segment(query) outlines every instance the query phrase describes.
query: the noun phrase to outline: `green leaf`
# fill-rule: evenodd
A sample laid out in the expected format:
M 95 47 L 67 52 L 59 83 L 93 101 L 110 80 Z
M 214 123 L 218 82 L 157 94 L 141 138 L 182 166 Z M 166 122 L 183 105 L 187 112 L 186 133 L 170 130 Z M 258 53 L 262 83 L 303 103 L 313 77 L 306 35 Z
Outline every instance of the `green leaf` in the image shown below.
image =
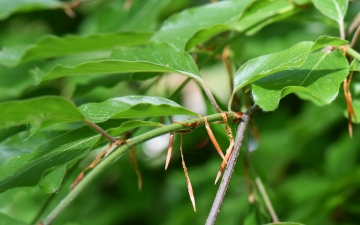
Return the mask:
M 261 79 L 253 83 L 253 96 L 255 103 L 259 105 L 264 111 L 270 111 L 275 110 L 278 106 L 280 99 L 289 94 L 296 91 L 305 92 L 318 100 L 323 105 L 331 103 L 335 99 L 338 94 L 340 86 L 343 80 L 348 74 L 348 62 L 340 50 L 337 49 L 329 53 L 327 52 L 318 52 L 310 54 L 304 64 L 300 68 L 283 70 Z
M 20 221 L 5 214 L 1 212 L 0 213 L 0 225 L 28 225 L 27 223 Z
M 89 127 L 85 126 L 74 130 L 50 140 L 39 146 L 36 150 L 29 154 L 20 155 L 9 159 L 5 163 L 0 166 L 0 191 L 4 191 L 8 189 L 23 186 L 33 186 L 38 184 L 44 173 L 54 168 L 68 164 L 81 157 L 85 156 L 93 145 L 99 140 L 101 135 Z M 57 182 L 57 179 L 52 179 L 52 181 Z
M 38 132 L 30 137 L 31 133 L 30 131 L 23 131 L 10 136 L 0 143 L 0 164 L 4 163 L 8 159 L 15 156 L 23 154 L 30 153 L 35 149 L 41 144 L 65 132 L 60 131 L 48 131 Z
M 9 47 L 3 47 L 0 53 L 0 64 L 11 67 L 26 62 L 36 60 L 62 56 L 81 53 L 90 53 L 96 51 L 108 51 L 112 50 L 117 46 L 133 46 L 146 44 L 152 34 L 150 33 L 112 33 L 108 34 L 96 34 L 85 37 L 70 35 L 64 37 L 50 36 L 46 36 L 35 44 L 31 45 L 21 45 Z
M 114 136 L 118 135 L 135 128 L 140 127 L 146 126 L 159 127 L 163 126 L 163 124 L 155 122 L 149 121 L 142 121 L 135 120 L 131 121 L 128 121 L 121 124 L 120 126 L 108 129 L 107 131 L 110 135 Z
M 273 15 L 270 17 L 257 24 L 251 28 L 247 30 L 245 34 L 248 36 L 252 36 L 266 26 L 267 26 L 273 23 L 283 20 L 292 16 L 300 12 L 301 10 L 297 8 L 293 8 L 289 7 L 284 10 L 278 9 L 278 14 Z M 278 1 L 272 1 L 275 3 Z
M 350 67 L 350 71 L 355 71 L 360 72 L 360 64 L 358 60 L 356 59 L 355 59 L 351 62 Z
M 43 177 L 39 184 L 40 189 L 44 192 L 47 193 L 52 193 L 56 192 L 59 188 L 65 175 L 66 171 L 66 165 L 64 165 L 51 171 Z
M 266 225 L 303 225 L 305 224 L 294 222 L 277 222 L 273 223 L 265 224 Z
M 50 96 L 44 96 L 46 97 L 41 97 L 24 100 L 12 101 L 0 103 L 0 128 L 4 128 L 14 126 L 30 123 L 35 129 L 37 128 L 46 126 L 57 123 L 68 122 L 83 121 L 84 117 L 73 103 L 65 99 L 60 97 Z
M 63 7 L 64 3 L 60 1 L 54 0 L 17 0 L 13 1 L 5 0 L 0 0 L 0 20 L 6 19 L 8 17 L 12 14 L 18 12 L 22 12 L 38 10 L 45 9 L 54 9 Z
M 153 36 L 152 40 L 159 41 L 165 41 L 181 49 L 186 49 L 187 50 L 193 47 L 197 43 L 193 42 L 187 46 L 187 42 L 198 32 L 204 29 L 208 29 L 200 35 L 197 35 L 197 41 L 201 42 L 208 39 L 217 34 L 227 29 L 227 25 L 228 25 L 237 21 L 247 6 L 253 0 L 244 0 L 240 1 L 227 1 L 217 2 L 185 10 L 172 16 L 166 20 L 160 30 Z
M 152 42 L 144 48 L 126 48 L 126 47 L 114 50 L 110 58 L 106 60 L 94 61 L 80 64 L 72 67 L 68 67 L 60 65 L 57 66 L 50 71 L 46 72 L 39 70 L 32 72 L 37 81 L 43 81 L 68 76 L 82 75 L 103 74 L 128 73 L 137 72 L 148 72 L 177 73 L 185 75 L 198 80 L 202 80 L 196 65 L 190 55 L 183 51 L 180 51 L 166 43 L 162 43 Z
M 325 36 L 320 36 L 315 43 L 308 41 L 299 43 L 286 50 L 280 52 L 262 56 L 250 60 L 241 66 L 235 75 L 234 80 L 234 90 L 232 95 L 243 87 L 254 82 L 259 79 L 279 71 L 287 69 L 294 68 L 301 66 L 305 61 L 307 57 L 311 52 L 323 47 L 331 45 L 331 46 L 335 46 L 344 45 L 348 43 L 347 41 L 338 38 Z
M 232 26 L 232 28 L 240 32 L 242 32 L 267 19 L 277 15 L 289 12 L 293 10 L 295 10 L 295 6 L 288 1 L 286 0 L 279 0 L 275 1 L 269 0 L 264 0 L 260 1 L 257 1 L 252 4 L 244 13 L 238 22 Z
M 323 14 L 329 18 L 339 23 L 343 23 L 344 18 L 346 14 L 348 6 L 348 0 L 312 0 L 316 8 Z
M 142 117 L 167 116 L 176 115 L 183 115 L 198 116 L 198 114 L 190 111 L 182 107 L 178 104 L 170 100 L 163 98 L 159 97 L 141 96 L 127 96 L 125 97 L 121 97 L 109 99 L 103 102 L 99 103 L 91 103 L 85 104 L 80 106 L 79 109 L 87 119 L 95 123 L 98 123 L 106 121 L 110 119 L 131 118 Z

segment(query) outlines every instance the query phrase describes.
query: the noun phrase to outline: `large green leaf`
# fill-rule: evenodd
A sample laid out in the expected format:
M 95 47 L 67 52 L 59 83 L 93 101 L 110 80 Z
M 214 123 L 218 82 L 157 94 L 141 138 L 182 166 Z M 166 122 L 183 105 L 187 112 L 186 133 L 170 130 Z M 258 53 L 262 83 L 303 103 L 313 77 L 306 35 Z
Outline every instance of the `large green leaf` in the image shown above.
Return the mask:
M 95 123 L 98 123 L 106 121 L 110 119 L 131 118 L 142 117 L 167 116 L 176 115 L 183 115 L 198 116 L 198 114 L 190 111 L 182 107 L 178 104 L 170 100 L 163 98 L 159 97 L 143 96 L 127 96 L 125 97 L 121 97 L 109 99 L 103 102 L 99 103 L 91 103 L 85 104 L 80 106 L 79 109 L 83 114 L 86 118 Z
M 65 4 L 60 1 L 56 0 L 13 0 L 15 1 L 7 0 L 0 0 L 0 20 L 6 19 L 8 17 L 12 14 L 16 12 L 23 12 L 36 10 L 47 9 L 52 9 L 64 7 L 62 6 Z
M 83 127 L 74 130 L 50 140 L 39 146 L 36 150 L 29 154 L 20 155 L 9 159 L 5 163 L 0 166 L 0 191 L 4 191 L 11 188 L 22 186 L 33 186 L 38 184 L 44 173 L 52 169 L 72 162 L 78 158 L 85 156 L 90 149 L 99 139 L 101 135 L 89 127 Z
M 153 36 L 152 40 L 161 41 L 165 41 L 181 49 L 189 49 L 195 45 L 196 43 L 192 42 L 189 46 L 186 47 L 188 41 L 198 32 L 204 30 L 202 33 L 197 35 L 197 42 L 200 42 L 206 40 L 219 33 L 227 29 L 228 25 L 237 21 L 247 6 L 253 0 L 243 0 L 241 1 L 225 1 L 213 3 L 198 7 L 185 10 L 172 16 L 166 20 L 160 30 Z
M 278 106 L 280 99 L 290 93 L 300 91 L 308 94 L 315 98 L 323 105 L 328 104 L 334 100 L 338 94 L 340 85 L 349 72 L 349 66 L 346 59 L 339 49 L 337 49 L 331 52 L 316 52 L 310 54 L 303 65 L 295 69 L 291 69 L 283 70 L 261 79 L 253 83 L 252 88 L 254 101 L 265 111 L 275 110 Z
M 20 100 L 0 103 L 0 128 L 4 128 L 14 126 L 30 123 L 35 129 L 41 126 L 64 122 L 68 122 L 83 121 L 84 117 L 73 103 L 65 99 L 60 97 L 50 96 L 46 96 L 25 100 Z
M 262 1 L 257 1 L 252 4 L 244 13 L 238 22 L 232 25 L 232 28 L 240 32 L 242 32 L 263 21 L 274 16 L 296 10 L 296 7 L 287 0 L 279 0 L 275 1 L 269 0 L 264 0 Z
M 8 47 L 3 47 L 0 53 L 0 64 L 11 67 L 21 63 L 36 60 L 81 53 L 90 53 L 96 51 L 108 51 L 112 50 L 117 46 L 133 46 L 146 44 L 151 36 L 151 33 L 112 33 L 108 34 L 96 34 L 84 37 L 80 36 L 69 35 L 64 37 L 50 36 L 46 36 L 35 44 L 31 45 L 23 45 Z
M 202 80 L 194 60 L 186 52 L 177 50 L 177 49 L 166 43 L 162 43 L 152 42 L 144 48 L 133 48 L 125 47 L 114 50 L 110 58 L 106 60 L 95 61 L 84 63 L 71 67 L 59 65 L 49 71 L 43 71 L 39 69 L 32 72 L 38 82 L 67 76 L 101 74 L 129 73 L 134 72 L 170 72 L 182 74 L 198 80 Z
M 348 0 L 312 0 L 316 8 L 322 13 L 329 18 L 339 23 L 343 23 L 344 18 L 346 14 L 348 6 Z
M 232 95 L 243 87 L 249 84 L 254 82 L 259 79 L 269 75 L 276 72 L 287 69 L 294 68 L 301 66 L 305 61 L 307 57 L 311 52 L 323 47 L 331 45 L 331 46 L 335 46 L 344 45 L 348 43 L 347 41 L 339 39 L 334 37 L 322 36 L 314 43 L 309 41 L 299 43 L 286 50 L 280 52 L 262 56 L 250 60 L 241 66 L 235 75 L 234 80 L 234 90 Z
M 0 143 L 0 164 L 4 163 L 8 159 L 15 156 L 23 154 L 30 153 L 35 149 L 41 144 L 65 132 L 60 131 L 48 131 L 38 132 L 30 137 L 31 133 L 27 130 L 28 131 L 23 131 L 10 136 Z

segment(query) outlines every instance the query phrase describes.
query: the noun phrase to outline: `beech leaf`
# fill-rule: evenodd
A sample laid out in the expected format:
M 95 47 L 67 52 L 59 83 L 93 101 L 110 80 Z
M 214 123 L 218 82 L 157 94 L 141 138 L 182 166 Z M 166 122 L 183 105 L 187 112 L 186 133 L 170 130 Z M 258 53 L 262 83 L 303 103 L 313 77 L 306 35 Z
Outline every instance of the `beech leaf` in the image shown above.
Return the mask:
M 11 188 L 22 186 L 33 186 L 38 184 L 45 172 L 72 162 L 77 159 L 86 155 L 90 149 L 100 138 L 101 134 L 99 134 L 90 127 L 85 126 L 71 131 L 65 134 L 61 135 L 42 144 L 34 151 L 28 154 L 16 156 L 7 160 L 4 164 L 0 165 L 0 191 L 4 191 Z
M 348 5 L 348 0 L 312 0 L 316 8 L 323 14 L 329 18 L 339 23 L 340 21 L 342 22 L 343 21 L 347 11 Z
M 229 24 L 237 22 L 245 9 L 253 0 L 244 0 L 240 1 L 221 1 L 185 10 L 172 16 L 166 20 L 158 32 L 155 33 L 151 40 L 156 41 L 165 41 L 179 48 L 188 50 L 192 48 L 196 43 L 192 41 L 189 46 L 186 46 L 189 40 L 198 32 L 205 30 L 202 34 L 197 34 L 197 43 L 207 40 L 213 36 L 227 29 Z
M 83 114 L 86 118 L 95 123 L 98 123 L 106 121 L 110 119 L 131 118 L 142 117 L 167 116 L 176 115 L 183 115 L 198 116 L 198 114 L 190 111 L 184 108 L 178 104 L 170 100 L 163 98 L 159 97 L 143 96 L 128 96 L 124 97 L 121 97 L 109 99 L 103 102 L 99 103 L 88 103 L 80 106 L 79 109 Z
M 177 73 L 185 75 L 198 80 L 202 80 L 196 65 L 190 55 L 183 51 L 181 51 L 166 43 L 162 43 L 152 42 L 144 48 L 135 48 L 125 47 L 114 50 L 110 58 L 106 60 L 92 61 L 72 66 L 67 66 L 59 65 L 49 71 L 43 71 L 39 69 L 32 72 L 38 82 L 67 76 L 103 74 L 129 73 L 138 72 L 148 72 Z
M 88 54 L 95 51 L 111 51 L 117 46 L 133 46 L 146 44 L 153 33 L 134 33 L 126 32 L 123 33 L 96 34 L 82 37 L 82 36 L 69 35 L 64 37 L 50 36 L 46 36 L 35 44 L 31 45 L 18 45 L 10 47 L 3 47 L 0 52 L 0 64 L 10 67 L 18 65 L 18 64 L 35 60 L 43 59 L 81 53 L 86 53 Z
M 319 52 L 311 53 L 301 67 L 283 70 L 261 79 L 252 84 L 253 96 L 255 103 L 259 105 L 264 111 L 270 111 L 275 110 L 278 106 L 280 99 L 289 94 L 295 92 L 304 92 L 315 98 L 317 102 L 323 105 L 331 103 L 335 99 L 338 94 L 340 86 L 342 82 L 349 72 L 349 66 L 346 59 L 339 49 L 337 49 L 331 52 Z
M 234 90 L 232 95 L 243 87 L 256 81 L 264 77 L 274 73 L 282 70 L 300 67 L 305 61 L 308 55 L 312 52 L 320 48 L 327 46 L 338 46 L 347 44 L 348 42 L 344 40 L 338 38 L 326 36 L 321 36 L 314 42 L 307 41 L 301 42 L 283 51 L 267 55 L 261 56 L 257 58 L 252 59 L 242 65 L 236 73 L 234 79 Z M 230 106 L 232 100 L 229 103 Z
M 242 32 L 256 25 L 265 20 L 274 16 L 289 12 L 294 10 L 297 8 L 292 3 L 286 0 L 279 0 L 275 1 L 269 0 L 264 0 L 260 1 L 256 1 L 248 8 L 246 10 L 238 22 L 231 26 L 236 30 Z
M 26 100 L 20 100 L 5 102 L 0 103 L 0 128 L 6 128 L 11 126 L 15 126 L 30 123 L 35 129 L 37 128 L 46 126 L 57 123 L 83 121 L 84 117 L 73 103 L 63 98 L 54 96 L 46 96 L 42 97 L 34 98 Z

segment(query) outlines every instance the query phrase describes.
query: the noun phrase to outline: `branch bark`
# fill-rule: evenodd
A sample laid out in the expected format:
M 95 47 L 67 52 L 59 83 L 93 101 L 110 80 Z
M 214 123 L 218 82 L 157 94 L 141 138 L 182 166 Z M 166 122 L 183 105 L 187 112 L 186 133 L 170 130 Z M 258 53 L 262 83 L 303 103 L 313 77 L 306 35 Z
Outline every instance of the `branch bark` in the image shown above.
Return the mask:
M 206 221 L 206 225 L 214 225 L 221 207 L 228 187 L 233 173 L 240 150 L 245 134 L 246 129 L 249 122 L 251 118 L 261 111 L 260 107 L 257 105 L 253 105 L 248 111 L 243 114 L 241 118 L 242 120 L 239 125 L 236 135 L 235 140 L 234 150 L 233 150 L 229 160 L 221 182 L 217 192 L 210 212 Z

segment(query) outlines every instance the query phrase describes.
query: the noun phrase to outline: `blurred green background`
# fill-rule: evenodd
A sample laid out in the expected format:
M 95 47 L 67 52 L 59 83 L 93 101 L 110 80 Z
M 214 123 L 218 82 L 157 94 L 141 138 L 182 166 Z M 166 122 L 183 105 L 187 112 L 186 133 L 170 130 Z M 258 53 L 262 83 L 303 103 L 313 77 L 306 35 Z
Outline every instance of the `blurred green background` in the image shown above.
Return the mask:
M 290 95 L 282 100 L 278 109 L 273 112 L 259 114 L 249 128 L 253 130 L 246 139 L 216 224 L 234 225 L 239 223 L 248 225 L 271 222 L 261 198 L 254 185 L 255 176 L 261 176 L 280 221 L 292 221 L 307 224 L 333 224 L 354 225 L 360 223 L 360 173 L 359 158 L 360 134 L 358 125 L 354 125 L 354 137 L 349 137 L 345 112 L 346 106 L 340 89 L 340 95 L 334 103 L 325 107 L 318 107 L 312 103 L 300 99 L 295 95 Z M 208 140 L 206 130 L 202 127 L 184 136 L 184 155 L 196 198 L 197 212 L 193 212 L 187 190 L 179 152 L 179 136 L 176 136 L 173 157 L 168 170 L 163 171 L 168 137 L 139 146 L 137 150 L 139 165 L 143 180 L 143 189 L 139 192 L 136 174 L 127 156 L 123 156 L 95 181 L 55 220 L 53 224 L 119 225 L 132 224 L 160 224 L 165 225 L 204 224 L 211 207 L 218 186 L 213 183 L 221 161 L 214 148 Z M 209 2 L 184 0 L 174 1 L 134 1 L 129 11 L 124 10 L 125 1 L 113 0 L 92 0 L 85 3 L 75 10 L 77 17 L 71 18 L 61 10 L 46 10 L 18 13 L 0 21 L 0 46 L 8 46 L 33 43 L 46 34 L 64 35 L 69 34 L 78 34 L 82 35 L 120 31 L 153 31 L 158 29 L 166 18 L 181 10 Z M 90 101 L 103 101 L 110 97 L 137 94 L 155 80 L 123 82 L 125 78 L 108 75 L 105 80 L 95 76 L 58 80 L 35 86 L 27 71 L 35 66 L 32 62 L 15 68 L 0 67 L 0 101 L 29 98 L 44 95 L 56 95 L 69 96 L 77 104 Z M 320 14 L 313 6 L 309 5 L 306 9 L 286 19 L 269 25 L 253 35 L 241 35 L 230 43 L 234 63 L 237 68 L 248 59 L 281 50 L 303 40 L 314 40 L 321 35 L 339 36 L 336 24 Z M 79 172 L 89 164 L 102 148 L 94 151 L 76 166 L 66 178 L 60 190 L 53 195 L 42 193 L 38 187 L 15 188 L 0 194 L 0 211 L 27 223 L 32 221 L 43 206 L 47 206 L 43 216 L 68 193 L 68 188 Z M 230 94 L 225 68 L 222 63 L 214 61 L 202 69 L 202 75 L 224 107 Z M 159 84 L 144 93 L 149 95 L 166 96 L 168 92 L 164 84 L 173 82 L 177 77 L 173 75 L 167 77 L 161 76 Z M 223 149 L 227 148 L 228 142 L 222 125 L 212 125 L 213 131 Z M 360 1 L 351 3 L 345 20 L 349 23 L 360 10 Z M 198 91 L 198 86 L 192 86 L 185 92 L 176 100 L 184 104 L 187 95 L 194 96 Z M 353 98 L 359 98 L 360 79 L 356 73 L 353 82 Z M 25 129 L 21 127 L 0 131 L 0 141 L 6 140 L 14 130 Z M 249 186 L 255 194 L 255 204 L 248 203 Z M 247 169 L 251 182 L 247 183 L 244 173 Z M 213 113 L 204 105 L 201 110 L 208 110 L 202 113 Z

